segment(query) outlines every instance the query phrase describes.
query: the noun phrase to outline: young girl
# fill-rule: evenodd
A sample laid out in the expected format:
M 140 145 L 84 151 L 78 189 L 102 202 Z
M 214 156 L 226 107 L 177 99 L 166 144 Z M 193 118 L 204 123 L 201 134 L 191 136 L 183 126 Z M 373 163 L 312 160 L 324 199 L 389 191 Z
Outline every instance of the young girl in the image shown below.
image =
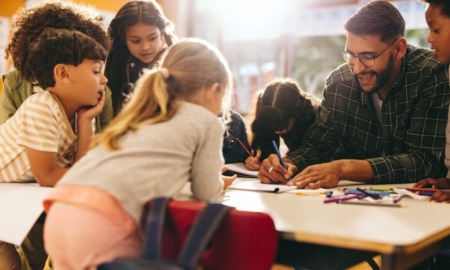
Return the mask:
M 259 170 L 261 161 L 266 158 L 275 151 L 272 144 L 273 139 L 279 147 L 281 136 L 289 150 L 294 150 L 301 144 L 306 131 L 315 120 L 318 103 L 315 99 L 302 91 L 295 81 L 288 79 L 275 80 L 268 84 L 263 92 L 259 94 L 256 106 L 256 115 L 254 120 L 251 125 L 253 136 L 251 146 L 254 156 L 249 156 L 245 162 L 247 168 L 251 170 Z
M 97 265 L 119 258 L 138 256 L 140 251 L 141 243 L 138 226 L 141 220 L 145 203 L 156 196 L 173 196 L 189 181 L 195 199 L 207 201 L 219 195 L 225 188 L 220 174 L 223 163 L 221 152 L 224 128 L 219 118 L 224 100 L 228 100 L 231 83 L 230 71 L 224 59 L 218 51 L 200 40 L 188 39 L 172 46 L 165 57 L 160 70 L 153 70 L 143 76 L 138 82 L 135 93 L 123 109 L 102 134 L 93 141 L 94 147 L 64 177 L 43 203 L 48 214 L 44 230 L 45 247 L 53 261 L 54 269 L 96 269 Z M 225 179 L 227 187 L 230 182 Z
M 104 74 L 109 78 L 108 85 L 112 92 L 113 110 L 116 116 L 121 109 L 124 102 L 133 90 L 135 82 L 141 76 L 143 68 L 151 68 L 156 65 L 161 55 L 167 47 L 172 45 L 175 40 L 175 36 L 173 32 L 173 24 L 165 17 L 161 8 L 154 0 L 148 1 L 135 0 L 127 3 L 119 10 L 115 17 L 111 22 L 108 29 L 108 33 L 112 41 L 112 48 L 108 56 Z

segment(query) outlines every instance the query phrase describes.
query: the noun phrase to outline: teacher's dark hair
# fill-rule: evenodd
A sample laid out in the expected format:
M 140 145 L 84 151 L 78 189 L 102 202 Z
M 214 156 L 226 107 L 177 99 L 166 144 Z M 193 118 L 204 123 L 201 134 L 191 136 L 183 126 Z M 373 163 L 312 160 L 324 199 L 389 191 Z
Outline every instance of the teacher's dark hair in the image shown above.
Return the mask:
M 345 30 L 358 36 L 375 35 L 379 35 L 382 42 L 389 42 L 404 36 L 405 30 L 405 21 L 397 8 L 387 1 L 373 1 L 359 9 L 345 24 Z

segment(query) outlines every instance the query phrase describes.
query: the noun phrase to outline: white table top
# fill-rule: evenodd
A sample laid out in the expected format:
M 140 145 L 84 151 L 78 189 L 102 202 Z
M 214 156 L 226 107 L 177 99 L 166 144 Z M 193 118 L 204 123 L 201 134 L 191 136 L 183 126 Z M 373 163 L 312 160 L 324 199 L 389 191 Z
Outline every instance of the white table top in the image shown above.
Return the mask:
M 284 237 L 291 238 L 302 242 L 386 253 L 394 253 L 401 252 L 406 253 L 415 252 L 423 246 L 446 237 L 450 234 L 450 204 L 436 203 L 405 198 L 401 200 L 402 207 L 371 206 L 363 205 L 350 205 L 331 203 L 327 204 L 323 203 L 325 196 L 301 196 L 293 194 L 280 194 L 234 190 L 228 190 L 222 203 L 235 207 L 240 210 L 265 212 L 270 214 L 274 221 L 277 229 Z M 412 183 L 401 185 L 380 185 L 380 187 L 411 187 Z M 352 183 L 342 183 L 347 186 Z

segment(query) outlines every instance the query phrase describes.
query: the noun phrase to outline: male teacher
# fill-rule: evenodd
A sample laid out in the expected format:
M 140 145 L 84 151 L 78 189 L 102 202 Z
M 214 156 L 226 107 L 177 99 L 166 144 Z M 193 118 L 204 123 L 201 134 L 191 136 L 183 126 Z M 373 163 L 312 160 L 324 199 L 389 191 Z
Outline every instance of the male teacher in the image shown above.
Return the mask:
M 298 173 L 288 184 L 311 188 L 334 187 L 342 180 L 378 183 L 414 182 L 427 177 L 436 178 L 445 177 L 447 170 L 444 164 L 445 131 L 450 100 L 450 91 L 448 84 L 447 67 L 436 60 L 430 51 L 409 45 L 404 37 L 405 22 L 398 10 L 387 1 L 373 1 L 362 7 L 345 23 L 346 37 L 346 44 L 343 56 L 347 63 L 338 67 L 327 78 L 320 107 L 316 121 L 309 129 L 301 146 L 284 158 L 287 170 L 281 165 L 278 157 L 274 154 L 265 159 L 258 175 L 263 183 L 286 183 L 290 177 Z

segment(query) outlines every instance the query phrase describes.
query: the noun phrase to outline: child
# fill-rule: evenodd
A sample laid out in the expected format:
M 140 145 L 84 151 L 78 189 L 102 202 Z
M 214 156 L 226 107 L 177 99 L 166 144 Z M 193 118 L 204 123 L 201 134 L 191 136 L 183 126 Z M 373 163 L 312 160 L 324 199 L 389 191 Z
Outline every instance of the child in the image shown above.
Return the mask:
M 143 76 L 138 82 L 135 93 L 121 111 L 104 132 L 94 139 L 92 149 L 68 172 L 44 201 L 47 217 L 44 229 L 45 247 L 51 258 L 56 269 L 94 269 L 97 265 L 119 258 L 133 257 L 139 255 L 141 244 L 138 226 L 142 217 L 145 203 L 157 196 L 174 196 L 188 181 L 196 199 L 205 201 L 216 198 L 232 179 L 225 179 L 225 186 L 221 179 L 223 126 L 218 117 L 221 112 L 224 98 L 229 99 L 231 84 L 231 74 L 225 61 L 219 52 L 204 42 L 194 39 L 188 39 L 170 47 L 160 70 L 153 70 Z
M 422 2 L 428 3 L 425 16 L 430 30 L 428 37 L 428 41 L 431 45 L 434 54 L 439 62 L 449 64 L 450 62 L 450 2 L 446 0 L 423 0 Z M 446 179 L 436 179 L 428 178 L 418 182 L 413 186 L 418 187 L 428 187 L 448 189 L 450 188 L 450 123 L 448 121 L 446 131 L 445 163 L 449 171 Z M 450 193 L 446 192 L 438 191 L 432 196 L 432 200 L 450 202 Z M 449 111 L 449 120 L 450 118 L 450 109 Z
M 252 139 L 251 148 L 255 156 L 249 156 L 245 161 L 247 169 L 252 170 L 259 170 L 261 165 L 260 161 L 266 158 L 275 151 L 272 144 L 273 139 L 279 147 L 281 136 L 289 150 L 294 150 L 302 143 L 304 135 L 309 127 L 315 120 L 318 103 L 315 99 L 302 91 L 295 81 L 291 79 L 277 79 L 268 84 L 263 92 L 259 94 L 256 106 L 255 118 L 251 126 L 253 135 Z
M 30 46 L 28 56 L 30 69 L 34 70 L 33 76 L 45 91 L 32 95 L 24 102 L 13 116 L 0 126 L 0 182 L 22 182 L 35 179 L 42 186 L 53 186 L 76 160 L 80 158 L 85 152 L 93 133 L 92 126 L 92 119 L 100 113 L 106 100 L 104 90 L 106 83 L 106 79 L 101 72 L 106 54 L 105 49 L 91 38 L 79 32 L 66 30 L 49 28 L 43 31 Z M 3 262 L 10 259 L 1 257 L 0 265 L 6 265 Z
M 224 135 L 223 146 L 223 150 L 222 150 L 225 162 L 225 164 L 236 163 L 244 163 L 249 154 L 245 151 L 249 149 L 248 140 L 246 130 L 246 126 L 244 120 L 240 114 L 232 110 L 229 110 L 230 115 L 230 120 L 227 124 L 227 129 Z M 242 147 L 241 143 L 244 145 Z
M 108 51 L 110 44 L 108 36 L 102 27 L 102 18 L 92 9 L 86 6 L 73 3 L 69 1 L 47 1 L 31 8 L 22 8 L 13 16 L 14 20 L 11 26 L 12 32 L 12 37 L 6 49 L 6 56 L 11 58 L 14 65 L 15 69 L 3 75 L 3 89 L 0 94 L 0 125 L 8 119 L 14 114 L 25 99 L 35 93 L 44 91 L 38 85 L 28 64 L 29 45 L 39 36 L 44 29 L 49 28 L 77 30 L 93 38 Z M 108 124 L 112 118 L 112 110 L 111 93 L 109 89 L 106 89 L 105 105 L 103 111 L 95 120 L 95 129 L 97 133 Z
M 109 78 L 108 85 L 112 92 L 112 98 L 114 115 L 118 114 L 129 95 L 133 90 L 134 84 L 141 74 L 144 68 L 150 68 L 157 65 L 160 56 L 166 48 L 174 43 L 175 39 L 173 32 L 173 24 L 165 16 L 160 6 L 153 0 L 149 1 L 135 0 L 127 3 L 123 5 L 111 22 L 108 29 L 108 33 L 112 41 L 112 48 L 107 58 L 105 71 L 105 75 Z

